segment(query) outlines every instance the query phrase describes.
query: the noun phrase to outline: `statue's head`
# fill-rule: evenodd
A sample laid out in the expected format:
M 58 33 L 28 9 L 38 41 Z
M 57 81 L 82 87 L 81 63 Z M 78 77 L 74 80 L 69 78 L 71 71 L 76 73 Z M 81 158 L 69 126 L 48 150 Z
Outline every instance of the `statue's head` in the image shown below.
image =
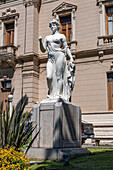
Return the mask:
M 55 25 L 56 25 L 57 28 L 56 28 L 59 32 L 60 28 L 60 23 L 55 19 L 53 19 L 53 20 L 49 22 L 49 26 L 52 30 L 52 26 Z

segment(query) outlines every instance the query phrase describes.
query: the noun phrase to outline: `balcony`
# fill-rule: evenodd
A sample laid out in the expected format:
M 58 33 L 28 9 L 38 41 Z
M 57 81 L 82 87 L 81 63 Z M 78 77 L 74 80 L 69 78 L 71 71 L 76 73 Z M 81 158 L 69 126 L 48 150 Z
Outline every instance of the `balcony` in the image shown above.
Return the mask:
M 1 64 L 1 63 L 6 62 L 11 64 L 9 65 L 15 66 L 15 60 L 17 55 L 16 54 L 18 48 L 12 45 L 6 45 L 8 46 L 4 45 L 6 46 L 0 46 L 0 66 Z
M 109 48 L 113 46 L 113 35 L 107 35 L 105 36 L 100 36 L 96 38 L 98 38 L 97 45 L 100 49 L 102 47 L 105 48 L 109 47 Z
M 18 48 L 12 45 L 7 45 L 3 46 L 0 46 L 0 57 L 5 56 L 16 56 L 16 52 Z

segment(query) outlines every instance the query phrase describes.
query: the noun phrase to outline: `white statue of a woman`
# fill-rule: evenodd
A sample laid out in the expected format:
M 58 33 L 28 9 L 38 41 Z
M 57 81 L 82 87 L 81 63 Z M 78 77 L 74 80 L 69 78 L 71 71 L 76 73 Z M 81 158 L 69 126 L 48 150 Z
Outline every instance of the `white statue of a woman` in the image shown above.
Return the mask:
M 48 92 L 48 97 L 51 98 L 58 98 L 58 97 L 62 98 L 66 100 L 69 100 L 72 91 L 74 86 L 75 76 L 74 77 L 75 69 L 74 61 L 69 48 L 67 44 L 65 35 L 59 33 L 60 25 L 58 21 L 54 19 L 49 23 L 49 26 L 53 32 L 52 35 L 46 36 L 44 40 L 44 43 L 42 43 L 42 38 L 40 35 L 39 40 L 40 44 L 40 48 L 43 53 L 47 50 L 48 52 L 47 71 L 47 82 L 49 91 Z M 66 55 L 67 56 L 69 56 L 70 60 L 70 61 L 67 67 Z

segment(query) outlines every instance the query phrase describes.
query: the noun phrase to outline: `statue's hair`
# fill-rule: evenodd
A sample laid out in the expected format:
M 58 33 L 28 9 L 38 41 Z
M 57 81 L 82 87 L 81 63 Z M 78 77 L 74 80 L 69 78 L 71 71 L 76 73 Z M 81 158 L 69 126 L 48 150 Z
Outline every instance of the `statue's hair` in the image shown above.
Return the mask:
M 49 22 L 49 27 L 51 28 L 52 23 L 55 23 L 57 25 L 57 29 L 60 30 L 60 22 L 59 24 L 58 20 L 54 19 L 53 20 Z

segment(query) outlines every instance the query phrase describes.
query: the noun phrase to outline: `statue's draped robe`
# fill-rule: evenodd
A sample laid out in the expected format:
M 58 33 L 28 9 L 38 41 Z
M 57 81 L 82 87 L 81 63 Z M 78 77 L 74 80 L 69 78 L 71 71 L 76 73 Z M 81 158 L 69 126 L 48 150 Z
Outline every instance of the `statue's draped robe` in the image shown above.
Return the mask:
M 53 54 L 59 52 L 63 53 L 65 54 L 65 58 L 63 70 L 63 78 L 62 76 L 63 82 L 62 93 L 60 97 L 66 100 L 70 100 L 69 99 L 71 95 L 72 90 L 73 90 L 75 79 L 74 75 L 75 69 L 75 65 L 73 68 L 69 65 L 67 65 L 66 58 L 66 48 L 70 48 L 67 46 L 67 47 L 63 49 L 59 48 L 60 49 L 55 49 L 49 41 L 47 45 L 48 55 L 48 61 L 52 63 L 53 65 L 54 70 L 53 68 L 52 81 L 52 87 L 50 95 L 50 97 L 53 97 L 54 98 L 58 96 L 57 91 L 57 84 L 56 69 L 56 60 L 58 59 L 55 59 Z

